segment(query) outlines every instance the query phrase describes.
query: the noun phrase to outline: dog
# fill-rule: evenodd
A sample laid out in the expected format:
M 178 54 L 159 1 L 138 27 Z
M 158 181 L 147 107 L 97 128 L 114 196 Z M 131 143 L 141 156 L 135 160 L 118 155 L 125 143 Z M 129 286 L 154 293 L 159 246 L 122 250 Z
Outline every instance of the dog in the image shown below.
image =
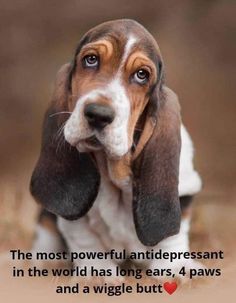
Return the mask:
M 148 249 L 168 251 L 189 251 L 189 242 L 188 237 L 192 198 L 201 188 L 201 180 L 193 165 L 193 146 L 190 136 L 181 121 L 179 101 L 175 93 L 165 85 L 163 60 L 158 46 L 152 35 L 141 25 L 135 21 L 123 19 L 103 23 L 88 31 L 82 38 L 77 47 L 72 61 L 62 66 L 57 75 L 53 97 L 44 119 L 41 152 L 32 176 L 30 190 L 36 201 L 40 203 L 45 210 L 41 216 L 34 245 L 35 250 L 61 250 L 61 237 L 47 227 L 56 225 L 70 251 L 106 251 L 110 249 L 133 251 L 144 251 Z M 147 268 L 159 268 L 172 267 L 175 273 L 187 262 L 183 258 L 173 263 L 166 261 L 149 260 L 146 264 Z M 115 268 L 115 260 L 81 260 L 79 266 L 88 266 L 92 264 L 98 268 Z

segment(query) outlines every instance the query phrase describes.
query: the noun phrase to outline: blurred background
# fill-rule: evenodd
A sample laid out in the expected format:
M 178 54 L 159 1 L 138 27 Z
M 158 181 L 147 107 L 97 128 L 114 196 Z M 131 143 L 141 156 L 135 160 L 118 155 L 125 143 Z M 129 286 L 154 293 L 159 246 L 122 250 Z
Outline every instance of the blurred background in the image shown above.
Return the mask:
M 178 94 L 182 108 L 182 117 L 194 141 L 196 150 L 195 165 L 202 177 L 204 185 L 203 190 L 195 199 L 193 223 L 191 236 L 193 249 L 224 249 L 228 256 L 232 256 L 235 249 L 233 230 L 236 230 L 235 216 L 236 194 L 236 101 L 235 84 L 236 24 L 235 20 L 236 6 L 235 1 L 199 0 L 166 1 L 124 0 L 115 1 L 109 0 L 92 1 L 82 0 L 58 1 L 16 0 L 12 1 L 1 1 L 0 20 L 0 64 L 1 68 L 0 77 L 1 92 L 0 115 L 0 252 L 13 247 L 30 248 L 37 212 L 36 205 L 27 190 L 31 173 L 39 152 L 42 120 L 44 112 L 49 102 L 56 73 L 62 64 L 71 60 L 78 41 L 87 30 L 101 22 L 119 18 L 132 18 L 143 24 L 156 38 L 161 49 L 165 64 L 167 85 Z

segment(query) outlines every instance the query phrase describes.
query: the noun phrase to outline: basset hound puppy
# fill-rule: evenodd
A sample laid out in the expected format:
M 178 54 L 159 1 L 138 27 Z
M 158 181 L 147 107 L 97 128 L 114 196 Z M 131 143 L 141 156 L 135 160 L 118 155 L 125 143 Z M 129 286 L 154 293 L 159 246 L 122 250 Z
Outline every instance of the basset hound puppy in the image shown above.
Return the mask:
M 58 72 L 53 97 L 44 119 L 41 153 L 31 178 L 31 193 L 46 210 L 57 216 L 57 225 L 70 251 L 106 251 L 113 248 L 120 250 L 125 248 L 127 252 L 161 248 L 168 251 L 189 251 L 188 235 L 190 215 L 189 208 L 191 197 L 201 189 L 201 180 L 193 165 L 193 146 L 190 137 L 181 121 L 180 108 L 177 97 L 174 92 L 165 85 L 163 60 L 158 45 L 150 33 L 138 23 L 132 20 L 117 20 L 104 23 L 88 31 L 82 38 L 77 48 L 72 62 L 64 65 Z M 38 237 L 34 246 L 41 250 L 59 249 L 60 238 L 55 236 L 40 223 L 38 227 Z M 80 266 L 92 264 L 96 266 L 114 268 L 114 260 L 97 261 L 84 260 Z M 152 259 L 146 266 L 150 268 L 168 266 Z M 178 260 L 179 264 L 167 264 L 177 268 L 183 260 Z

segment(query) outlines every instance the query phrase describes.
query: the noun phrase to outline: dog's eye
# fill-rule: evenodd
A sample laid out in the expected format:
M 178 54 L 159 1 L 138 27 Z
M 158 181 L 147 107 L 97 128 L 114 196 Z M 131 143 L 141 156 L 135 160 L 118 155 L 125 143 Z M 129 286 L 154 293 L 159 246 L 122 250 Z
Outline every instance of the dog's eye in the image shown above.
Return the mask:
M 140 69 L 136 72 L 135 72 L 134 76 L 134 80 L 138 83 L 141 84 L 145 84 L 148 80 L 150 75 L 148 71 L 144 69 Z
M 98 67 L 99 61 L 99 60 L 98 56 L 97 56 L 93 54 L 91 55 L 87 55 L 83 58 L 83 62 L 85 67 L 90 67 L 94 68 Z

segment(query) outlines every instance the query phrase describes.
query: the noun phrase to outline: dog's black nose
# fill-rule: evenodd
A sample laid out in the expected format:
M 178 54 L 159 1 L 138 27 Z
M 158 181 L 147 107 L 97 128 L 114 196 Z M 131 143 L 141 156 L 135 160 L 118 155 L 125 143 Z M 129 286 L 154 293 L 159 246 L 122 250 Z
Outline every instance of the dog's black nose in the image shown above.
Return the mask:
M 113 109 L 110 106 L 106 105 L 99 104 L 93 103 L 89 103 L 91 104 L 87 104 L 84 109 L 84 114 L 90 126 L 97 129 L 102 129 L 109 124 L 111 124 L 114 119 L 115 115 L 115 113 Z

